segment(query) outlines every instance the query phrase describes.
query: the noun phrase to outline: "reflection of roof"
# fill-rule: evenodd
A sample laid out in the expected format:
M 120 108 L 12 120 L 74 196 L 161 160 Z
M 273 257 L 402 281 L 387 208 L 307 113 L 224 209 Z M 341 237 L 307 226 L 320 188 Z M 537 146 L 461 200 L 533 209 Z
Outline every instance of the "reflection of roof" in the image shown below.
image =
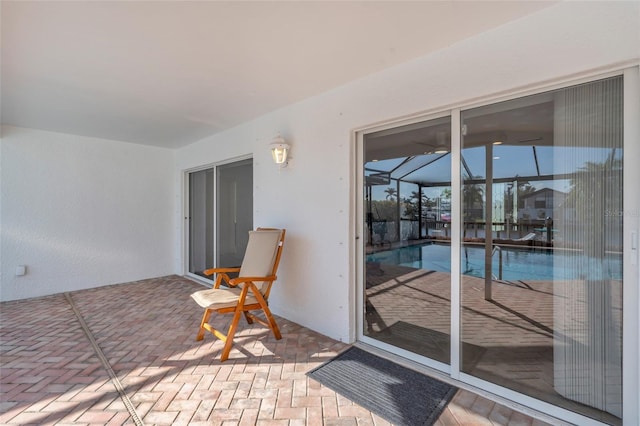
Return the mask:
M 611 154 L 611 148 L 597 148 L 556 146 L 504 145 L 493 146 L 493 183 L 520 181 L 525 182 L 565 179 L 572 178 L 574 173 L 584 167 L 585 162 L 598 158 L 607 159 Z M 424 186 L 449 186 L 451 182 L 451 157 L 449 153 L 434 153 L 424 154 L 418 149 L 414 155 L 371 161 L 365 163 L 365 173 L 366 177 L 378 175 L 378 178 L 367 179 L 369 184 L 388 184 L 387 178 L 415 183 Z M 485 146 L 462 149 L 461 157 L 463 180 L 465 184 L 483 184 L 486 179 L 486 157 Z M 383 175 L 385 180 L 377 182 Z M 407 154 L 406 149 L 402 154 Z
M 549 188 L 543 188 L 527 194 L 521 196 L 520 199 L 526 199 L 546 193 L 550 192 L 564 196 L 568 195 L 567 194 L 567 193 Z
M 588 138 L 581 140 L 582 145 L 567 145 L 562 142 L 562 134 L 556 135 L 555 123 L 558 112 L 551 92 L 498 103 L 492 106 L 467 110 L 462 113 L 463 128 L 462 133 L 461 169 L 463 184 L 484 184 L 487 179 L 487 161 L 491 162 L 491 179 L 494 183 L 523 182 L 570 179 L 589 162 L 603 162 L 613 159 L 622 159 L 622 150 L 599 147 L 597 143 Z M 451 186 L 451 117 L 442 117 L 370 133 L 364 136 L 364 149 L 365 175 L 386 174 L 390 179 L 414 183 L 424 187 Z M 366 180 L 369 185 L 380 185 L 380 177 Z

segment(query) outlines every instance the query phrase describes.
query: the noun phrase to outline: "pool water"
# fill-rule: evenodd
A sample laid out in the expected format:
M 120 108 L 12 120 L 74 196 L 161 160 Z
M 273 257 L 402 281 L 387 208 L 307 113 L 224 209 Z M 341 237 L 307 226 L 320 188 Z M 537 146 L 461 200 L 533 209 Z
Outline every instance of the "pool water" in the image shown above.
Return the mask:
M 602 261 L 586 257 L 581 252 L 569 251 L 511 248 L 502 248 L 503 280 L 515 281 L 520 280 L 539 280 L 588 279 L 595 280 L 614 279 L 618 280 L 622 279 L 622 255 L 609 253 Z M 431 243 L 424 245 L 408 246 L 367 255 L 367 262 L 378 262 L 384 264 L 391 264 L 442 272 L 451 272 L 451 253 L 449 245 Z M 484 278 L 484 247 L 463 247 L 461 253 L 461 274 Z M 498 277 L 500 252 L 495 252 L 492 259 L 492 275 Z

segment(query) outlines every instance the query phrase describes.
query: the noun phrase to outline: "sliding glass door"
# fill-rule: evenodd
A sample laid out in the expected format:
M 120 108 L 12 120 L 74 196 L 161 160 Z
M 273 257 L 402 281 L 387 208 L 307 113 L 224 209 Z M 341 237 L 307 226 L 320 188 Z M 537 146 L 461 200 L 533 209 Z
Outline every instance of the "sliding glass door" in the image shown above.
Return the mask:
M 202 270 L 216 266 L 237 266 L 241 263 L 248 239 L 248 231 L 253 228 L 253 173 L 252 160 L 248 159 L 219 165 L 203 170 L 188 173 L 189 196 L 188 235 L 189 240 L 188 273 L 203 277 Z
M 462 304 L 461 371 L 610 424 L 622 424 L 622 321 L 623 217 L 615 212 L 623 212 L 623 96 L 622 76 L 469 110 L 462 112 L 462 201 L 463 221 L 461 298 Z
M 365 317 L 363 335 L 380 343 L 393 346 L 444 364 L 450 364 L 450 284 L 451 262 L 450 254 L 451 196 L 450 138 L 451 122 L 449 116 L 388 130 L 367 134 L 364 140 L 364 184 L 365 286 L 364 295 Z
M 189 173 L 189 215 L 188 219 L 189 235 L 188 272 L 202 276 L 202 271 L 214 265 L 214 213 L 215 207 L 214 198 L 215 194 L 214 187 L 214 168 Z
M 638 205 L 638 191 L 630 190 L 627 168 L 636 166 L 625 156 L 624 95 L 625 78 L 620 75 L 551 91 L 480 106 L 453 110 L 450 116 L 363 131 L 359 136 L 360 180 L 359 221 L 360 249 L 359 340 L 450 373 L 452 377 L 513 399 L 578 423 L 587 419 L 621 426 L 623 414 L 623 324 L 623 318 L 635 318 L 623 304 L 637 308 L 637 277 L 626 272 L 626 267 L 637 268 L 637 230 L 637 214 L 627 206 Z M 625 374 L 637 374 L 637 359 L 626 362 Z M 638 140 L 626 141 L 627 150 Z

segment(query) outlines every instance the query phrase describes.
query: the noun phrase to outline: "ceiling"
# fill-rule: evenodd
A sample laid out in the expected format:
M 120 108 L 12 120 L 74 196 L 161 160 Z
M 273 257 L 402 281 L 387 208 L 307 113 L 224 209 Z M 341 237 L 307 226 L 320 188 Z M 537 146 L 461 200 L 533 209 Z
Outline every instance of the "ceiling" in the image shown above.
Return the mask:
M 213 1 L 0 1 L 2 47 L 1 78 L 2 124 L 172 148 L 179 148 L 287 105 L 318 94 L 364 76 L 427 54 L 547 7 L 554 3 L 542 1 L 411 1 L 332 2 L 282 1 L 233 2 Z

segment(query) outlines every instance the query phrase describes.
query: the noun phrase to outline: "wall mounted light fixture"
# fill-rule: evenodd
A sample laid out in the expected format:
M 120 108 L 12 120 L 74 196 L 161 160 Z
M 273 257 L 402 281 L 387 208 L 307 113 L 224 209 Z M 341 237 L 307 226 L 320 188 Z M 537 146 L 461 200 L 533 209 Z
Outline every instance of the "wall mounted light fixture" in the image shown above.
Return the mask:
M 270 145 L 273 161 L 278 164 L 280 168 L 287 167 L 288 163 L 288 158 L 289 154 L 290 146 L 279 133 L 272 141 Z

